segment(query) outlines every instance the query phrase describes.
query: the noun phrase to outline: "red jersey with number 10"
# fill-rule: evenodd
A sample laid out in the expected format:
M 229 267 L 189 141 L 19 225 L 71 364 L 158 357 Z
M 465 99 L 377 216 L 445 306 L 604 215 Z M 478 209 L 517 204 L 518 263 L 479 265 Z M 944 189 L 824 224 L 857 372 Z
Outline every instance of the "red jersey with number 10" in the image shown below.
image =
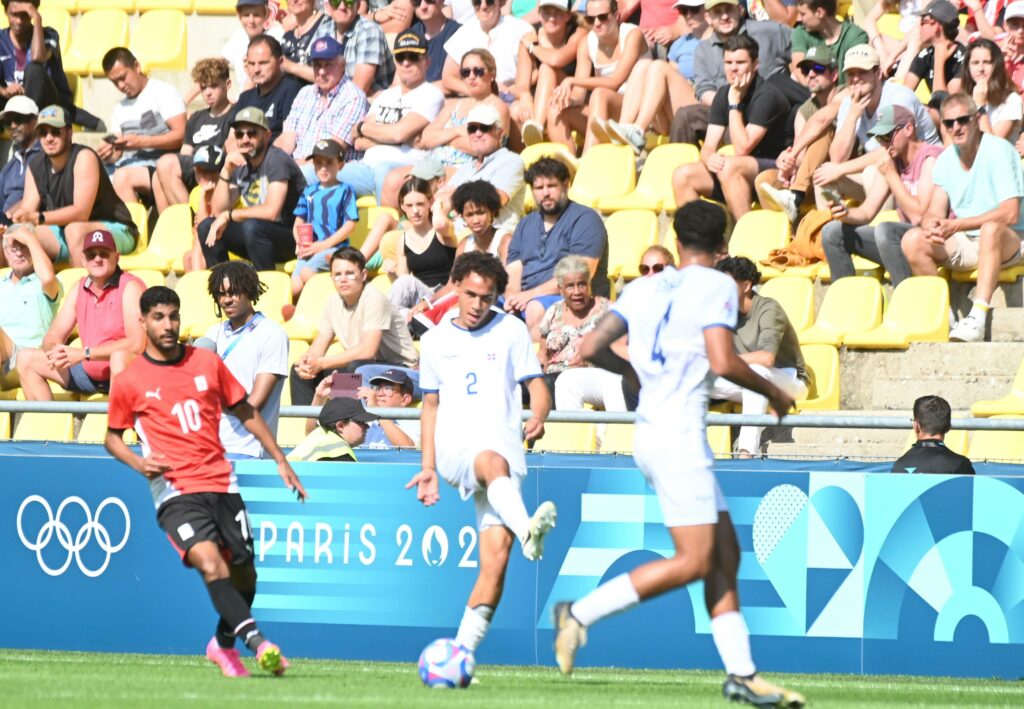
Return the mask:
M 114 382 L 110 395 L 107 425 L 116 431 L 134 427 L 140 438 L 144 456 L 160 454 L 171 468 L 165 475 L 151 480 L 151 490 L 157 507 L 169 498 L 182 494 L 205 492 L 238 492 L 232 465 L 226 459 L 219 432 L 222 409 L 231 408 L 246 398 L 246 392 L 215 353 L 185 345 L 181 359 L 171 362 L 154 361 L 144 354 L 136 358 Z

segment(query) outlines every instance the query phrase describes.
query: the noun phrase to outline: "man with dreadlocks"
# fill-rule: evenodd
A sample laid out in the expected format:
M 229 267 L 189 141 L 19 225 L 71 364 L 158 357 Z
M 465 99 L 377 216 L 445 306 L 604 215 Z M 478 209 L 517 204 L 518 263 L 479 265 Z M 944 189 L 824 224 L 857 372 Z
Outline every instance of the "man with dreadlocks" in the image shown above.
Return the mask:
M 228 320 L 210 327 L 206 334 L 208 348 L 215 351 L 233 375 L 246 390 L 248 403 L 260 412 L 272 434 L 276 435 L 282 390 L 288 373 L 288 336 L 279 325 L 253 308 L 266 289 L 253 266 L 243 261 L 226 261 L 213 267 L 208 283 L 208 290 L 215 303 L 219 316 L 222 312 Z M 229 459 L 266 458 L 262 445 L 233 415 L 224 412 L 220 425 L 220 437 Z

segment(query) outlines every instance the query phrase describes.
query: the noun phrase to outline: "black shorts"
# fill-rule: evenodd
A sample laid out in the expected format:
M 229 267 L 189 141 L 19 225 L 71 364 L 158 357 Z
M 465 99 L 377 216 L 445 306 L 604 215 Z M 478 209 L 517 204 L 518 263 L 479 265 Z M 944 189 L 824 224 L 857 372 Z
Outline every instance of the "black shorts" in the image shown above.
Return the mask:
M 181 173 L 182 179 L 187 191 L 191 192 L 198 184 L 195 177 L 193 158 L 191 155 L 184 155 L 178 154 L 177 157 Z
M 203 492 L 179 495 L 164 502 L 157 511 L 157 521 L 186 565 L 190 565 L 187 560 L 187 551 L 198 542 L 211 541 L 220 547 L 228 563 L 234 566 L 253 565 L 254 559 L 252 532 L 248 514 L 242 497 L 236 493 Z

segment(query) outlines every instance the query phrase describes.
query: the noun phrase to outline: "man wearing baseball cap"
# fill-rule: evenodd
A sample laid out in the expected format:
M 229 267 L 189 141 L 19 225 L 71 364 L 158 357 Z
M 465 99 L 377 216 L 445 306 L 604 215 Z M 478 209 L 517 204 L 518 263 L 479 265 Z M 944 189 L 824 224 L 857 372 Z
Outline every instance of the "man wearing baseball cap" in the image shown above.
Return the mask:
M 414 405 L 415 382 L 405 370 L 398 368 L 390 368 L 372 377 L 369 382 L 370 386 L 359 388 L 357 395 L 368 407 L 395 408 L 408 408 Z M 370 425 L 364 445 L 374 448 L 391 447 L 418 447 L 421 435 L 419 421 L 410 419 L 392 420 L 382 418 Z
M 345 69 L 348 77 L 366 96 L 371 97 L 391 86 L 396 72 L 396 62 L 391 53 L 385 33 L 379 24 L 360 13 L 361 6 L 364 13 L 363 0 L 326 0 L 323 8 L 333 21 L 333 31 L 330 35 L 344 48 Z M 396 45 L 395 54 L 399 51 Z
M 793 31 L 792 40 L 792 61 L 794 66 L 799 66 L 804 56 L 811 48 L 820 46 L 830 49 L 833 55 L 839 58 L 839 86 L 846 85 L 843 73 L 845 53 L 850 47 L 869 43 L 869 37 L 863 29 L 849 20 L 837 21 L 836 0 L 796 0 L 797 17 L 800 23 Z M 797 79 L 806 85 L 805 75 L 797 74 Z
M 1017 91 L 1024 89 L 1024 0 L 1015 0 L 1008 4 L 1004 12 L 1004 26 L 1008 37 L 1003 45 L 1007 71 Z
M 446 56 L 444 44 L 461 28 L 461 24 L 455 19 L 447 17 L 444 13 L 445 3 L 439 0 L 432 2 L 428 0 L 421 0 L 414 4 L 413 10 L 416 20 L 408 30 L 423 36 L 426 40 L 429 60 L 427 75 L 427 81 L 440 87 Z
M 11 156 L 0 172 L 0 202 L 2 209 L 0 216 L 0 224 L 11 225 L 10 215 L 22 199 L 28 159 L 40 151 L 35 132 L 39 109 L 32 99 L 22 95 L 16 95 L 8 100 L 0 116 L 0 125 L 8 130 L 12 145 Z
M 960 90 L 965 51 L 965 47 L 955 40 L 959 31 L 959 18 L 957 8 L 947 0 L 935 0 L 915 14 L 920 16 L 919 40 L 922 48 L 913 59 L 903 84 L 914 91 L 922 79 L 933 94 L 941 92 L 954 93 Z
M 307 436 L 287 457 L 288 461 L 355 462 L 357 458 L 353 449 L 363 443 L 370 425 L 380 419 L 377 415 L 367 412 L 359 400 L 349 397 L 338 397 L 329 400 L 322 407 L 317 419 L 317 425 Z

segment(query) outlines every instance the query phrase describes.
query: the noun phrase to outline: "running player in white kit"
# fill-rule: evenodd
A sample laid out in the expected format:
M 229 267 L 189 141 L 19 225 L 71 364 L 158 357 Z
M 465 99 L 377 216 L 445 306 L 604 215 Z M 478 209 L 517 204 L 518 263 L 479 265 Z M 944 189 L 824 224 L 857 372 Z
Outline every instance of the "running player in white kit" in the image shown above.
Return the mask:
M 740 547 L 722 494 L 712 470 L 713 458 L 706 441 L 705 424 L 709 383 L 717 375 L 768 397 L 772 410 L 780 417 L 795 404 L 790 396 L 752 371 L 735 352 L 732 336 L 737 320 L 738 287 L 731 278 L 712 269 L 718 253 L 724 250 L 725 217 L 723 211 L 712 203 L 696 201 L 685 204 L 675 213 L 674 226 L 679 243 L 680 269 L 667 269 L 654 277 L 635 280 L 582 343 L 581 355 L 600 367 L 639 379 L 641 387 L 634 444 L 634 460 L 655 490 L 676 551 L 674 557 L 651 562 L 611 579 L 575 603 L 558 603 L 554 609 L 556 659 L 563 674 L 572 673 L 577 650 L 586 643 L 586 628 L 603 618 L 702 578 L 713 638 L 728 675 L 722 691 L 726 699 L 762 706 L 800 707 L 804 702 L 802 695 L 769 683 L 758 675 L 752 659 L 747 628 L 740 612 L 736 581 Z M 628 333 L 629 363 L 614 353 L 609 345 Z
M 486 634 L 502 593 L 505 573 L 513 543 L 518 540 L 527 559 L 538 560 L 543 554 L 543 538 L 556 524 L 556 508 L 550 501 L 541 503 L 531 518 L 524 506 L 520 486 L 527 473 L 523 441 L 541 438 L 551 402 L 526 325 L 513 315 L 491 308 L 507 284 L 507 273 L 499 260 L 488 253 L 475 251 L 457 257 L 450 275 L 457 289 L 458 313 L 425 334 L 421 340 L 420 385 L 424 395 L 421 419 L 422 469 L 405 487 L 417 487 L 417 498 L 428 507 L 439 500 L 438 475 L 458 490 L 463 499 L 474 498 L 479 534 L 479 572 L 455 640 L 474 652 Z M 523 426 L 520 383 L 525 383 L 530 395 L 531 418 Z

